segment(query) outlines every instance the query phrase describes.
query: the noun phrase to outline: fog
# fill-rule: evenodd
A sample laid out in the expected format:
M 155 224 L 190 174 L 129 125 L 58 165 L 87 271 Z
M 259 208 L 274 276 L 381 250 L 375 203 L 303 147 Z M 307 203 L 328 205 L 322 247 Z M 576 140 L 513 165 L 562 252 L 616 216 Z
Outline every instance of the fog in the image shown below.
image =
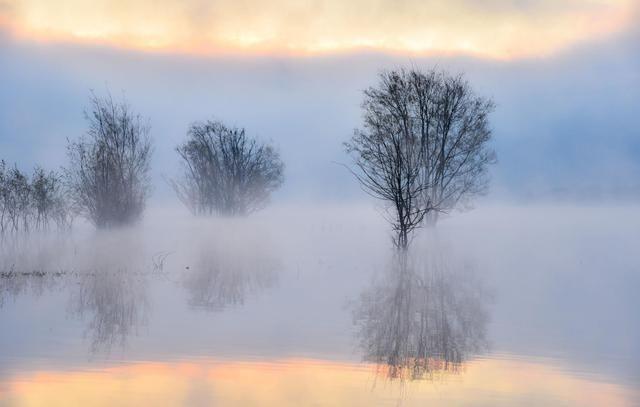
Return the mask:
M 89 103 L 90 90 L 125 97 L 136 112 L 149 119 L 154 146 L 151 170 L 153 191 L 141 219 L 129 226 L 99 231 L 83 218 L 76 218 L 71 228 L 0 236 L 0 405 L 3 389 L 13 389 L 26 373 L 100 371 L 147 362 L 177 366 L 219 364 L 225 361 L 253 363 L 277 376 L 291 365 L 330 366 L 331 377 L 367 370 L 364 382 L 328 381 L 331 387 L 355 388 L 355 394 L 370 394 L 377 383 L 401 383 L 398 391 L 375 398 L 387 402 L 405 398 L 410 382 L 464 382 L 466 371 L 504 363 L 527 367 L 524 378 L 511 378 L 512 366 L 503 377 L 523 385 L 522 399 L 495 389 L 483 401 L 559 403 L 565 400 L 558 390 L 531 390 L 532 382 L 543 383 L 553 374 L 621 398 L 621 406 L 640 402 L 640 299 L 636 293 L 640 283 L 640 140 L 636 118 L 640 104 L 640 44 L 636 30 L 589 43 L 579 44 L 548 57 L 501 61 L 459 56 L 408 57 L 371 52 L 310 56 L 197 56 L 135 51 L 103 46 L 25 41 L 0 30 L 0 158 L 29 172 L 37 164 L 48 170 L 67 166 L 66 143 L 87 131 L 82 112 Z M 400 66 L 463 72 L 480 94 L 492 97 L 498 105 L 490 120 L 498 163 L 492 167 L 490 189 L 467 208 L 442 214 L 436 226 L 419 228 L 404 259 L 394 249 L 383 203 L 366 195 L 344 165 L 350 163 L 342 145 L 360 124 L 362 90 L 374 83 L 379 70 Z M 175 150 L 193 121 L 215 119 L 246 128 L 248 134 L 275 144 L 285 165 L 285 181 L 264 210 L 239 218 L 193 216 L 178 200 L 166 179 L 178 176 L 181 167 Z
M 558 359 L 569 368 L 632 383 L 638 379 L 640 328 L 635 313 L 639 305 L 634 289 L 640 281 L 636 251 L 640 238 L 637 206 L 482 206 L 471 212 L 445 218 L 435 229 L 422 231 L 416 238 L 410 267 L 417 275 L 438 276 L 440 291 L 420 295 L 421 284 L 400 285 L 414 292 L 392 291 L 403 274 L 393 273 L 393 252 L 386 225 L 372 206 L 328 206 L 316 207 L 274 207 L 245 220 L 197 220 L 184 213 L 151 212 L 138 227 L 99 233 L 88 227 L 62 239 L 40 239 L 30 244 L 28 257 L 4 245 L 0 321 L 4 328 L 1 343 L 5 375 L 25 355 L 64 354 L 64 361 L 53 359 L 49 363 L 78 364 L 89 358 L 101 361 L 206 355 L 240 357 L 296 355 L 373 361 L 392 368 L 402 361 L 429 360 L 408 354 L 395 359 L 381 348 L 371 348 L 388 322 L 381 318 L 394 310 L 383 304 L 391 298 L 407 301 L 435 300 L 439 294 L 448 300 L 447 324 L 461 333 L 449 337 L 458 354 L 451 362 L 453 366 L 479 356 L 513 354 Z M 413 315 L 412 306 L 425 307 L 411 301 L 399 315 Z M 411 325 L 407 325 L 407 341 L 419 340 Z M 31 320 L 41 323 L 24 325 Z
M 90 88 L 103 95 L 108 89 L 117 97 L 124 94 L 136 111 L 149 118 L 155 145 L 152 168 L 154 179 L 154 203 L 165 204 L 176 201 L 162 176 L 176 176 L 180 165 L 174 149 L 184 138 L 189 123 L 213 118 L 246 128 L 250 135 L 273 141 L 280 148 L 286 167 L 284 188 L 273 198 L 280 202 L 323 200 L 333 202 L 361 200 L 363 194 L 339 163 L 347 163 L 342 144 L 360 123 L 361 91 L 375 82 L 376 75 L 381 69 L 401 66 L 438 67 L 465 74 L 479 93 L 494 98 L 497 108 L 491 119 L 499 163 L 493 170 L 492 194 L 500 199 L 611 200 L 637 198 L 640 149 L 635 122 L 636 107 L 640 102 L 640 64 L 637 33 L 633 31 L 574 46 L 547 58 L 498 61 L 456 56 L 410 57 L 373 53 L 343 54 L 309 57 L 237 56 L 202 57 L 183 55 L 136 52 L 115 48 L 73 44 L 44 44 L 22 41 L 5 32 L 0 41 L 0 83 L 5 91 L 0 96 L 0 149 L 3 159 L 26 170 L 39 163 L 50 170 L 66 164 L 66 139 L 79 137 L 87 128 L 82 113 L 88 105 Z

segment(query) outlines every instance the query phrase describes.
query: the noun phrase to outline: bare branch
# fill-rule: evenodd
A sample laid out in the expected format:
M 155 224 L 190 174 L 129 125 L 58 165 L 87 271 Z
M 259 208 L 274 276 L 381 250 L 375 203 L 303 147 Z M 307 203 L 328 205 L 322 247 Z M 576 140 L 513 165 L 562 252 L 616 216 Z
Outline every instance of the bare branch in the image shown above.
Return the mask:
M 127 225 L 139 219 L 144 209 L 146 201 L 151 189 L 149 174 L 152 146 L 149 134 L 150 129 L 140 116 L 133 113 L 127 102 L 116 103 L 110 95 L 101 98 L 92 93 L 90 111 L 84 113 L 89 125 L 86 135 L 77 140 L 68 142 L 67 150 L 70 163 L 65 172 L 65 179 L 71 195 L 75 210 L 99 228 Z
M 218 121 L 208 121 L 204 123 L 196 123 L 191 126 L 187 134 L 187 140 L 176 148 L 184 167 L 182 179 L 169 181 L 181 201 L 196 215 L 246 215 L 264 207 L 268 202 L 271 192 L 280 187 L 283 181 L 284 166 L 277 151 L 270 144 L 263 144 L 247 136 L 244 129 L 230 128 Z
M 495 161 L 495 153 L 487 146 L 492 134 L 488 124 L 488 116 L 495 106 L 492 101 L 475 95 L 469 84 L 462 77 L 432 70 L 425 73 L 417 70 L 402 70 L 382 72 L 378 85 L 365 90 L 363 104 L 363 130 L 357 130 L 345 147 L 354 160 L 354 168 L 350 170 L 366 192 L 375 197 L 391 203 L 393 213 L 391 224 L 395 232 L 394 243 L 398 249 L 406 249 L 413 231 L 422 225 L 425 220 L 435 221 L 438 213 L 445 213 L 485 190 L 488 183 L 487 166 Z

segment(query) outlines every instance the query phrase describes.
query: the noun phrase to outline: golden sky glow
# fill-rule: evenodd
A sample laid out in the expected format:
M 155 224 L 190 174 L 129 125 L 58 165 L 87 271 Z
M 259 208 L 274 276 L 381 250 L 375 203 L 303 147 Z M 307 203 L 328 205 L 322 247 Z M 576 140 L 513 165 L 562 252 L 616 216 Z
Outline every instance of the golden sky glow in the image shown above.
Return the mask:
M 422 54 L 440 53 L 455 54 L 463 53 L 502 59 L 545 55 L 582 41 L 586 41 L 616 32 L 631 24 L 633 0 L 316 0 L 312 1 L 286 0 L 179 0 L 0 0 L 0 22 L 16 35 L 33 39 L 101 43 L 128 48 L 210 54 L 224 52 L 307 54 L 342 52 L 365 49 Z
M 114 405 L 211 405 L 240 406 L 251 405 L 272 406 L 337 405 L 366 406 L 374 405 L 384 397 L 387 401 L 396 399 L 403 393 L 406 398 L 403 405 L 424 405 L 428 402 L 446 401 L 447 405 L 468 405 L 489 399 L 492 405 L 547 405 L 561 402 L 571 405 L 611 407 L 629 405 L 629 398 L 638 396 L 622 386 L 575 377 L 551 366 L 519 360 L 481 360 L 470 363 L 463 373 L 437 383 L 427 381 L 409 382 L 402 388 L 380 380 L 376 383 L 372 374 L 372 367 L 365 368 L 354 364 L 302 359 L 286 359 L 269 362 L 217 362 L 213 361 L 174 363 L 139 363 L 99 370 L 37 372 L 8 378 L 0 388 L 0 403 L 7 402 L 23 406 Z

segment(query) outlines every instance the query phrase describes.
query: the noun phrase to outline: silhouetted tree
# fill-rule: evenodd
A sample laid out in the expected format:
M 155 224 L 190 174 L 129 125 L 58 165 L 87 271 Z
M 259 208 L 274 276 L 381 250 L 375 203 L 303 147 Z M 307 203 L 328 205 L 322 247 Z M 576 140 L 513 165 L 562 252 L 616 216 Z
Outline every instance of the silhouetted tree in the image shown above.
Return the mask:
M 487 166 L 495 161 L 495 153 L 487 146 L 492 134 L 488 122 L 488 114 L 495 108 L 491 100 L 477 96 L 462 76 L 455 76 L 433 70 L 427 72 L 398 70 L 381 73 L 379 85 L 365 89 L 363 104 L 363 129 L 355 131 L 350 141 L 344 144 L 355 162 L 354 174 L 366 192 L 390 204 L 390 221 L 394 230 L 394 245 L 400 249 L 407 249 L 412 231 L 422 225 L 427 218 L 435 221 L 437 213 L 447 212 L 470 199 L 474 195 L 483 192 L 487 185 Z
M 8 213 L 9 209 L 7 205 L 7 195 L 8 197 L 6 177 L 7 179 L 6 170 L 6 164 L 4 160 L 0 160 L 0 236 L 4 236 L 9 214 Z
M 78 140 L 68 142 L 68 155 L 70 162 L 65 174 L 75 209 L 99 228 L 118 226 L 129 224 L 140 218 L 150 191 L 150 183 L 149 174 L 152 145 L 149 133 L 150 128 L 139 115 L 134 113 L 126 102 L 116 103 L 110 95 L 101 99 L 92 93 L 90 110 L 84 114 L 89 124 L 88 132 Z
M 71 222 L 71 215 L 63 186 L 63 181 L 61 176 L 54 171 L 46 172 L 41 168 L 37 166 L 31 181 L 31 190 L 34 221 L 36 230 L 48 230 L 52 222 L 57 225 L 59 229 L 69 226 Z
M 409 85 L 412 96 L 409 107 L 412 112 L 414 131 L 420 142 L 422 169 L 422 183 L 425 187 L 424 206 L 428 212 L 428 220 L 436 222 L 438 214 L 448 212 L 460 205 L 467 205 L 473 196 L 484 193 L 488 185 L 488 166 L 496 162 L 496 153 L 488 146 L 492 135 L 488 119 L 495 106 L 492 100 L 476 95 L 470 84 L 461 75 L 453 76 L 445 72 L 432 70 L 425 73 L 415 70 L 408 72 L 401 71 L 400 74 Z
M 284 166 L 277 151 L 271 145 L 259 142 L 247 136 L 244 129 L 227 127 L 223 123 L 215 121 L 193 124 L 187 134 L 187 140 L 176 148 L 185 168 L 182 179 L 170 181 L 179 198 L 195 215 L 210 215 L 216 213 L 222 215 L 245 215 L 264 207 L 269 199 L 271 192 L 282 185 Z
M 0 165 L 1 174 L 0 179 L 1 184 L 0 189 L 0 193 L 2 200 L 2 229 L 3 233 L 9 233 L 28 232 L 30 228 L 30 211 L 31 207 L 30 202 L 31 189 L 27 175 L 23 174 L 17 167 L 7 169 L 4 160 Z
M 62 185 L 61 175 L 53 171 L 47 173 L 38 166 L 31 177 L 21 171 L 17 167 L 7 168 L 5 161 L 0 161 L 0 236 L 11 235 L 33 231 L 48 230 L 54 224 L 60 229 L 66 228 L 71 222 L 69 207 Z

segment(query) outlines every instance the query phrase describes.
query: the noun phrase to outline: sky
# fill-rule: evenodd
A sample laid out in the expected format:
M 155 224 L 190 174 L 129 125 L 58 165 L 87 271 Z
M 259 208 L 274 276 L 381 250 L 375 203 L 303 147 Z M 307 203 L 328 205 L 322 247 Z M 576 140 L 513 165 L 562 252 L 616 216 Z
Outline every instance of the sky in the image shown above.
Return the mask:
M 495 58 L 506 59 L 521 56 L 544 56 L 573 43 L 620 31 L 625 25 L 632 24 L 632 0 L 401 0 L 353 0 L 348 2 L 337 0 L 297 1 L 291 0 L 254 1 L 159 0 L 152 1 L 100 0 L 89 2 L 81 0 L 52 1 L 48 0 L 4 0 L 4 15 L 10 28 L 19 35 L 31 39 L 55 39 L 108 44 L 143 50 L 153 49 L 202 53 L 232 52 L 312 54 L 340 51 L 347 52 L 361 48 L 400 52 L 417 52 L 466 53 Z
M 640 108 L 640 9 L 636 0 L 569 0 L 337 1 L 216 1 L 0 0 L 0 157 L 27 170 L 37 164 L 50 169 L 65 165 L 66 140 L 80 136 L 87 129 L 83 114 L 91 90 L 126 98 L 137 111 L 149 119 L 155 144 L 153 165 L 154 201 L 170 200 L 171 192 L 163 178 L 177 176 L 180 167 L 174 148 L 184 137 L 189 123 L 214 118 L 246 128 L 249 133 L 277 145 L 287 166 L 285 185 L 273 200 L 343 201 L 368 199 L 342 165 L 349 162 L 341 145 L 361 123 L 360 106 L 363 89 L 374 84 L 380 70 L 406 66 L 424 69 L 436 68 L 465 74 L 479 94 L 493 98 L 498 106 L 491 118 L 498 163 L 492 170 L 492 187 L 488 198 L 525 200 L 538 197 L 593 200 L 640 196 L 640 132 L 637 119 Z

